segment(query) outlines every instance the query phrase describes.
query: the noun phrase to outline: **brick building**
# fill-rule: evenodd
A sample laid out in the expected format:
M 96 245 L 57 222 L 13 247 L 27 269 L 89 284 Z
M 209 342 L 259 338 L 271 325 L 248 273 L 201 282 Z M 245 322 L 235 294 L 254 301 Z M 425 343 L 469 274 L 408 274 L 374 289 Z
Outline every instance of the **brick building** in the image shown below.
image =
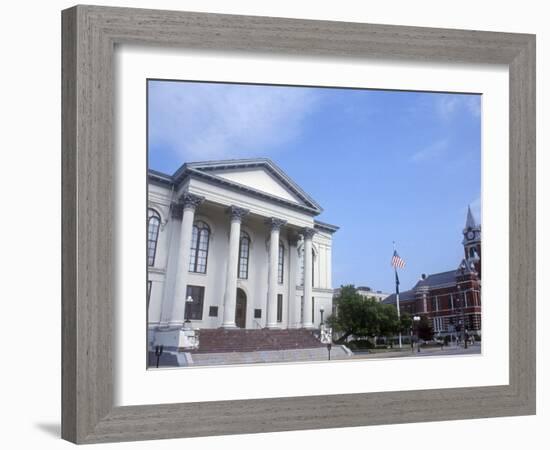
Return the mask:
M 421 278 L 412 289 L 399 293 L 399 300 L 400 310 L 412 315 L 427 316 L 430 321 L 436 336 L 455 335 L 461 332 L 463 322 L 467 333 L 481 335 L 481 226 L 475 222 L 472 212 L 468 207 L 466 224 L 463 233 L 464 258 L 455 270 L 426 275 L 422 274 Z M 396 295 L 392 294 L 382 302 L 386 304 L 396 304 Z

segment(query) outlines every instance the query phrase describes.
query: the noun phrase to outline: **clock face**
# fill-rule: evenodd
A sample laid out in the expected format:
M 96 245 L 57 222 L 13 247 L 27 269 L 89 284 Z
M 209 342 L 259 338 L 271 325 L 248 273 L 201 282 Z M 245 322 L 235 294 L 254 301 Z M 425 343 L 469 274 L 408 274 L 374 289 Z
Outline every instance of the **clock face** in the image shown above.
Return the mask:
M 475 233 L 473 231 L 469 231 L 467 234 L 467 238 L 470 240 L 473 240 L 475 236 Z

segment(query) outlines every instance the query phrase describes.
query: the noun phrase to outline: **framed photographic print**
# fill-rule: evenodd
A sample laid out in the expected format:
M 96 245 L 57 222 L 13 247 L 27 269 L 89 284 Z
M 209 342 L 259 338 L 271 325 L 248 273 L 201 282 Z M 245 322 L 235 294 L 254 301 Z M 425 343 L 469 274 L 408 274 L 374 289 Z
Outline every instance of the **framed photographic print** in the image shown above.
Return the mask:
M 63 13 L 63 438 L 80 443 L 201 436 L 528 414 L 535 413 L 535 82 L 535 37 L 530 35 L 87 6 L 76 6 Z

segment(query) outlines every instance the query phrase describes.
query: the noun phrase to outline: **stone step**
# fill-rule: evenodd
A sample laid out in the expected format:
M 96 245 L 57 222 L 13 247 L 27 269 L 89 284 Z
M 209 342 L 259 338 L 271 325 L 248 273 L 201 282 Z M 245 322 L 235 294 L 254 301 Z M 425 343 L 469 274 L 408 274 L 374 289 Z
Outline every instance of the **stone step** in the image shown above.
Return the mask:
M 249 352 L 217 353 L 192 353 L 190 360 L 190 365 L 199 366 L 206 366 L 236 364 L 267 363 L 310 361 L 328 361 L 328 353 L 326 348 L 314 348 L 312 349 L 282 350 Z M 333 346 L 331 353 L 331 360 L 345 360 L 351 357 L 339 346 Z
M 255 352 L 260 351 L 308 349 L 326 347 L 313 335 L 312 331 L 303 329 L 281 330 L 270 330 L 266 329 L 248 330 L 236 329 L 238 330 L 216 329 L 197 330 L 200 343 L 198 350 L 193 351 L 193 353 L 210 353 Z

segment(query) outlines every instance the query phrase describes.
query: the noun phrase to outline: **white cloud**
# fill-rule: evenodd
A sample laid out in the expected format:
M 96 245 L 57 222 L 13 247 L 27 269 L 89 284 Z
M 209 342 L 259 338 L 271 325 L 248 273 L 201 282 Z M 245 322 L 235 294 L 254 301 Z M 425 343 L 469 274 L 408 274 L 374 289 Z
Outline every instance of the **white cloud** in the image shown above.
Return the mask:
M 444 120 L 448 120 L 452 118 L 456 112 L 465 111 L 475 117 L 480 117 L 481 112 L 480 107 L 481 100 L 479 95 L 442 94 L 439 94 L 436 98 L 436 111 L 440 118 Z
M 163 148 L 170 150 L 186 161 L 266 155 L 267 151 L 283 144 L 299 136 L 301 132 L 304 119 L 311 113 L 317 103 L 317 99 L 313 92 L 307 89 L 275 87 L 175 82 L 157 82 L 150 86 L 149 104 L 150 110 L 150 126 L 149 130 L 151 142 L 161 144 Z
M 416 152 L 410 157 L 410 161 L 413 162 L 418 163 L 436 158 L 445 153 L 449 146 L 449 142 L 446 138 L 441 140 L 437 141 L 426 147 Z
M 480 117 L 481 115 L 481 98 L 475 97 L 471 96 L 473 97 L 468 97 L 465 101 L 465 106 L 474 117 Z
M 473 200 L 469 205 L 471 209 L 473 216 L 477 223 L 481 223 L 481 200 L 480 196 Z

